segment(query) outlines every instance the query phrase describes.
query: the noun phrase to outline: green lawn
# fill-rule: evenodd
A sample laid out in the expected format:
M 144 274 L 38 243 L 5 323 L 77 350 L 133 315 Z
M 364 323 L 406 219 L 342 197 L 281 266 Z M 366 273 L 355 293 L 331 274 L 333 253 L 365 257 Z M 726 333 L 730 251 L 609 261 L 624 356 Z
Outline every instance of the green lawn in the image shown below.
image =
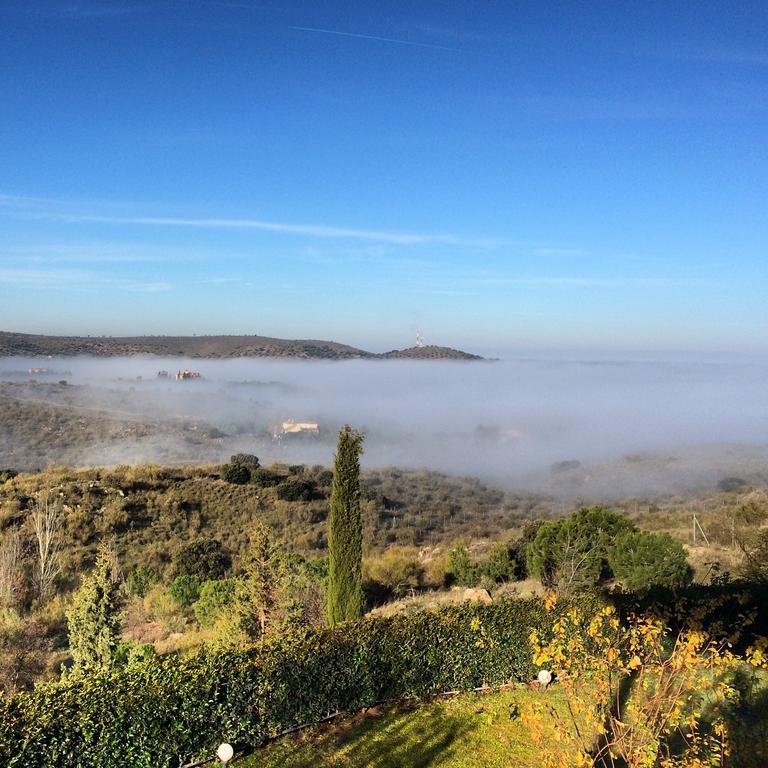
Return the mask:
M 552 707 L 568 721 L 561 689 L 554 686 L 544 693 L 522 687 L 493 693 L 469 694 L 437 699 L 425 704 L 379 708 L 309 728 L 283 738 L 245 758 L 233 761 L 233 768 L 308 768 L 317 766 L 342 768 L 541 768 L 539 750 L 519 715 L 533 709 L 543 713 Z M 733 679 L 740 696 L 730 704 L 726 717 L 732 752 L 730 764 L 733 768 L 766 768 L 768 764 L 768 675 L 741 672 Z M 556 743 L 551 715 L 546 714 L 542 734 L 549 745 Z
M 320 766 L 339 768 L 438 768 L 490 768 L 506 766 L 517 768 L 539 768 L 538 750 L 519 717 L 520 710 L 536 703 L 536 698 L 545 697 L 559 708 L 563 703 L 556 688 L 542 694 L 522 688 L 494 693 L 465 695 L 437 700 L 418 707 L 401 706 L 371 711 L 305 730 L 294 736 L 286 737 L 246 758 L 233 763 L 233 768 L 306 768 Z

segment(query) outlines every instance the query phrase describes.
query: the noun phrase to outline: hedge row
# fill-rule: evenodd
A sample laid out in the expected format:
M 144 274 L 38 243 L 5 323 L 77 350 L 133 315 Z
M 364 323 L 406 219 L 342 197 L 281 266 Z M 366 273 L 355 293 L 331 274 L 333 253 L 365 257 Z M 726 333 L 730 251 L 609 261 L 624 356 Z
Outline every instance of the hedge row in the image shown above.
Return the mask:
M 199 755 L 210 755 L 222 739 L 241 747 L 259 746 L 269 737 L 300 724 L 312 723 L 336 711 L 355 711 L 381 700 L 426 696 L 440 692 L 530 680 L 535 674 L 528 637 L 532 627 L 544 633 L 557 616 L 577 603 L 588 617 L 597 606 L 597 598 L 582 598 L 577 601 L 562 601 L 548 614 L 540 600 L 516 600 L 484 606 L 468 605 L 362 621 L 332 629 L 308 632 L 244 650 L 224 651 L 205 648 L 190 658 L 172 655 L 146 660 L 118 673 L 94 675 L 47 684 L 30 693 L 0 700 L 0 764 L 5 768 L 173 768 Z M 649 609 L 677 615 L 672 627 L 694 614 L 708 629 L 730 631 L 745 624 L 745 613 L 753 619 L 742 639 L 768 631 L 768 588 L 732 584 L 721 587 L 692 587 L 679 593 L 659 592 L 637 603 L 631 596 L 615 596 L 622 613 Z
M 427 696 L 434 693 L 531 679 L 534 675 L 528 636 L 532 627 L 543 629 L 553 620 L 539 600 L 519 600 L 484 606 L 465 606 L 366 620 L 334 629 L 309 632 L 245 650 L 227 651 L 204 649 L 192 657 L 168 656 L 141 662 L 120 673 L 93 675 L 44 685 L 33 692 L 0 701 L 0 764 L 10 768 L 139 767 L 156 768 L 176 766 L 200 754 L 209 755 L 222 739 L 242 747 L 257 746 L 273 735 L 296 725 L 314 722 L 335 711 L 353 711 L 386 699 Z

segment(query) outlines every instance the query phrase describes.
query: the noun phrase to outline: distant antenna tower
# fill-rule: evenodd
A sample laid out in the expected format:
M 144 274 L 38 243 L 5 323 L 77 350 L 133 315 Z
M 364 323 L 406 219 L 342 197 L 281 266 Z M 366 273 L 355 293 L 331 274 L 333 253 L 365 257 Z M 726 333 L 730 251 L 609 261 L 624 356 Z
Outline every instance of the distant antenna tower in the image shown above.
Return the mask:
M 417 332 L 416 339 L 416 346 L 417 348 L 421 348 L 425 346 L 425 341 L 424 336 L 421 332 Z

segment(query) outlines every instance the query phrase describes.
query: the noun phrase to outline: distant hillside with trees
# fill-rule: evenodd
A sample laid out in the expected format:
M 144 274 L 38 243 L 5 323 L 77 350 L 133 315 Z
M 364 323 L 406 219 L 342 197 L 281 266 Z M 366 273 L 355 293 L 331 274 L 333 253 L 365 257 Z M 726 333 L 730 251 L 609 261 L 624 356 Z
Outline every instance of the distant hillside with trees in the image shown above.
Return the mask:
M 175 555 L 187 543 L 205 536 L 219 541 L 234 554 L 242 554 L 248 543 L 244 533 L 254 520 L 261 520 L 295 551 L 310 555 L 325 554 L 332 471 L 322 466 L 274 464 L 267 467 L 248 467 L 248 454 L 238 454 L 228 464 L 197 467 L 121 466 L 110 469 L 75 470 L 58 466 L 39 473 L 0 472 L 0 531 L 28 525 L 28 518 L 40 493 L 48 490 L 59 502 L 64 518 L 65 571 L 76 574 L 93 562 L 99 540 L 107 538 L 128 569 L 141 562 L 163 574 Z M 410 546 L 438 545 L 458 538 L 488 537 L 532 518 L 549 516 L 550 506 L 542 497 L 503 491 L 469 478 L 450 477 L 436 472 L 387 468 L 362 472 L 361 499 L 366 548 L 382 549 L 391 545 Z
M 22 356 L 33 357 L 87 355 L 97 357 L 111 357 L 141 355 L 176 356 L 199 358 L 265 357 L 311 359 L 408 359 L 481 360 L 479 356 L 446 347 L 432 345 L 393 351 L 381 354 L 370 352 L 337 342 L 320 340 L 289 340 L 253 335 L 153 336 L 120 337 L 102 336 L 58 336 L 17 333 L 0 331 L 0 357 Z

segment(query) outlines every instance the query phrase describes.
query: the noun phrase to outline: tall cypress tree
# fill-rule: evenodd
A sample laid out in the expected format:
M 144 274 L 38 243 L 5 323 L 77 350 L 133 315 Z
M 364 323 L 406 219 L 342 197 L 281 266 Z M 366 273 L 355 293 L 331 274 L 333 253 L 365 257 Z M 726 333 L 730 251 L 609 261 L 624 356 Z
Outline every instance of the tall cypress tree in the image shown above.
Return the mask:
M 363 600 L 362 585 L 362 523 L 360 503 L 359 457 L 363 450 L 363 435 L 351 429 L 350 425 L 345 425 L 340 432 L 334 464 L 333 479 L 328 522 L 329 576 L 327 599 L 327 616 L 330 626 L 362 617 Z

